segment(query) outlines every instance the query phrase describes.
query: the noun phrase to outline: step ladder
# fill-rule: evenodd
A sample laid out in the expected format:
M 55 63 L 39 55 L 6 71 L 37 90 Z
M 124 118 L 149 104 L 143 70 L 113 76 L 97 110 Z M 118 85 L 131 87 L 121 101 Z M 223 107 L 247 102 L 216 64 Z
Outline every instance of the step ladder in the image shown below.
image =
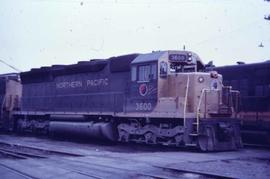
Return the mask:
M 197 145 L 197 139 L 199 136 L 200 135 L 198 129 L 199 124 L 196 120 L 196 122 L 193 122 L 192 125 L 192 131 L 189 135 L 191 143 L 186 143 L 185 146 L 190 147 L 196 147 Z
M 200 109 L 203 97 L 204 97 L 205 93 L 209 91 L 209 89 L 203 89 L 201 93 L 197 108 L 196 119 L 197 120 L 192 123 L 192 131 L 189 135 L 191 142 L 192 143 L 186 143 L 185 146 L 189 146 L 194 147 L 192 146 L 197 146 L 197 141 L 199 140 L 197 140 L 200 135 L 199 133 L 200 121 Z

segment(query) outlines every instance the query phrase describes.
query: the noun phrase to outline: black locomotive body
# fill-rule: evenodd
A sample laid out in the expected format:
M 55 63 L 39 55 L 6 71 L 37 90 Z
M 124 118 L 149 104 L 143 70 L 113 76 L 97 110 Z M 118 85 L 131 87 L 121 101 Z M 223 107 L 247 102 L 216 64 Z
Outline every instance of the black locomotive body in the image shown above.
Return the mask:
M 228 66 L 219 67 L 213 68 L 223 75 L 224 85 L 229 85 L 236 89 L 240 91 L 241 95 L 240 115 L 242 122 L 242 127 L 241 131 L 244 143 L 249 143 L 270 144 L 270 77 L 270 62 L 266 60 L 266 62 L 250 64 L 243 64 Z
M 194 146 L 206 151 L 223 150 L 233 150 L 241 147 L 241 141 L 239 127 L 239 122 L 235 109 L 237 105 L 237 96 L 238 92 L 222 86 L 221 75 L 203 72 L 204 65 L 195 53 L 186 51 L 159 51 L 146 54 L 134 54 L 115 57 L 104 60 L 95 60 L 85 61 L 72 65 L 54 65 L 50 67 L 44 67 L 21 73 L 21 81 L 23 86 L 21 102 L 21 110 L 13 112 L 13 118 L 15 122 L 14 129 L 18 131 L 25 131 L 47 133 L 51 135 L 65 134 L 104 138 L 114 141 L 134 142 L 180 146 Z

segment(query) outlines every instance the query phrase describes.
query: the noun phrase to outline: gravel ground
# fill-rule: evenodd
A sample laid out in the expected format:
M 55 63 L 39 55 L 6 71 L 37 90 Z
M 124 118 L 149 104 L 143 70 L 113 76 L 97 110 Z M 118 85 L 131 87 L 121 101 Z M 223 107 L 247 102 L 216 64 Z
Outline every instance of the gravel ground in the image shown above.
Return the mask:
M 166 147 L 146 146 L 135 144 L 125 145 L 127 144 L 113 144 L 102 141 L 78 142 L 72 142 L 25 136 L 20 136 L 0 135 L 0 142 L 8 143 L 14 145 L 20 145 L 38 148 L 45 150 L 61 151 L 62 152 L 77 154 L 83 156 L 53 156 L 43 159 L 32 158 L 26 159 L 11 159 L 1 155 L 0 160 L 0 172 L 1 178 L 219 178 L 217 176 L 221 176 L 231 178 L 259 178 L 266 179 L 270 178 L 270 152 L 266 149 L 244 149 L 237 151 L 210 153 L 203 153 L 196 151 L 191 151 L 180 149 Z M 205 173 L 211 175 L 201 175 L 195 173 Z

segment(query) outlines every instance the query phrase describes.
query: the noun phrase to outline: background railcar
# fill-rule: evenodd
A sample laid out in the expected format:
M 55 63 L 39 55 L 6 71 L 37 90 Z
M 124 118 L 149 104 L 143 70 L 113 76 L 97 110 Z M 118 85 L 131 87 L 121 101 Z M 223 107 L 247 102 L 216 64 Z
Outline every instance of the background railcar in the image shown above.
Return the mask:
M 250 64 L 243 64 L 228 66 L 219 67 L 215 67 L 214 70 L 216 70 L 223 75 L 224 85 L 229 85 L 241 92 L 241 97 L 240 114 L 242 121 L 242 128 L 243 140 L 247 143 L 251 143 L 270 144 L 270 77 L 270 62 L 266 60 L 266 62 Z
M 72 65 L 54 65 L 50 67 L 43 67 L 21 73 L 21 81 L 23 86 L 20 111 L 13 112 L 15 123 L 15 131 L 24 131 L 49 133 L 50 135 L 69 134 L 75 136 L 81 136 L 105 138 L 114 141 L 136 142 L 152 144 L 158 144 L 178 146 L 193 146 L 205 151 L 222 150 L 231 150 L 241 147 L 241 141 L 236 109 L 238 92 L 222 85 L 222 76 L 213 72 L 209 73 L 203 72 L 204 66 L 197 54 L 187 51 L 158 51 L 153 53 L 124 55 L 103 60 L 82 61 Z
M 19 74 L 15 73 L 12 73 L 8 74 L 4 74 L 0 75 L 0 128 L 6 131 L 8 131 L 12 130 L 13 126 L 12 113 L 14 111 L 19 110 L 20 104 L 19 105 L 21 96 L 22 88 L 20 81 Z

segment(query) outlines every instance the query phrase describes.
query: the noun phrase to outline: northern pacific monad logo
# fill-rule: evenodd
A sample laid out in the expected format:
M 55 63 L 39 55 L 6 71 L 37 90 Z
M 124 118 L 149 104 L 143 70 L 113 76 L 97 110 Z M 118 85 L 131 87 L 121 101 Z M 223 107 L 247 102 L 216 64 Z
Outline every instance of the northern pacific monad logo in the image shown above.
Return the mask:
M 148 92 L 148 88 L 146 84 L 141 84 L 139 87 L 139 92 L 141 96 L 146 96 Z

